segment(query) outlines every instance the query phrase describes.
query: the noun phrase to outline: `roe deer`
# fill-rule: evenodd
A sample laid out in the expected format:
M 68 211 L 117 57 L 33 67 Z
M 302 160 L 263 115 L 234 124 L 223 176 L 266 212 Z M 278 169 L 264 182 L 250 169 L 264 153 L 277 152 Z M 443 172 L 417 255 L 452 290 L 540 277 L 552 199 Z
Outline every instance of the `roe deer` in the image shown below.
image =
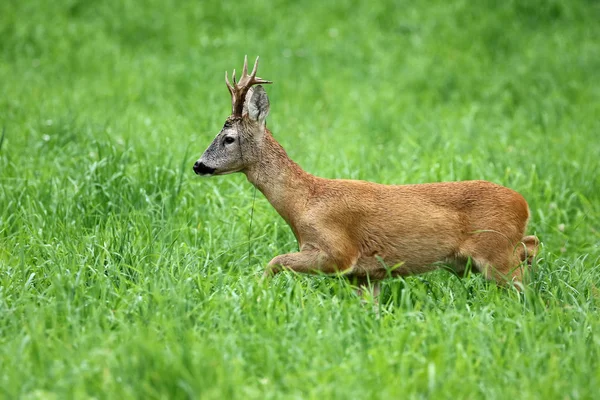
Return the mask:
M 473 269 L 500 283 L 511 281 L 521 284 L 525 267 L 536 254 L 539 241 L 535 236 L 524 236 L 529 216 L 528 204 L 520 194 L 508 188 L 486 181 L 470 181 L 400 185 L 387 185 L 355 180 L 325 179 L 309 174 L 291 160 L 266 127 L 265 121 L 269 111 L 269 100 L 263 87 L 254 85 L 272 83 L 256 76 L 258 57 L 249 76 L 246 56 L 241 79 L 237 82 L 233 70 L 231 85 L 225 72 L 225 80 L 232 99 L 232 115 L 227 118 L 223 128 L 193 167 L 196 174 L 207 176 L 242 172 L 266 197 L 291 228 L 298 242 L 300 252 L 279 255 L 272 259 L 265 270 L 265 275 L 275 274 L 285 269 L 301 272 L 342 273 L 364 286 L 369 281 L 376 282 L 389 276 L 404 276 L 423 273 L 448 265 L 457 273 L 463 273 L 470 261 Z

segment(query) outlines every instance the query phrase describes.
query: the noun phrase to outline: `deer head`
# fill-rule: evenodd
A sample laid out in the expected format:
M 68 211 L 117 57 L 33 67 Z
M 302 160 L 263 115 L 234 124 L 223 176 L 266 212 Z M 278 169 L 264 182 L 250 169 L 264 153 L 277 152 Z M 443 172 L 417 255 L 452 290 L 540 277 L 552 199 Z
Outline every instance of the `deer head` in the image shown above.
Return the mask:
M 269 84 L 273 82 L 256 77 L 259 58 L 257 56 L 252 73 L 248 75 L 247 57 L 245 57 L 242 76 L 237 83 L 234 70 L 232 75 L 233 85 L 229 82 L 227 71 L 225 75 L 225 82 L 231 95 L 232 107 L 232 113 L 227 119 L 222 129 L 200 158 L 195 164 L 193 168 L 196 174 L 206 176 L 227 174 L 242 171 L 257 161 L 260 154 L 260 150 L 266 129 L 265 124 L 269 109 L 269 102 L 266 92 L 260 84 Z

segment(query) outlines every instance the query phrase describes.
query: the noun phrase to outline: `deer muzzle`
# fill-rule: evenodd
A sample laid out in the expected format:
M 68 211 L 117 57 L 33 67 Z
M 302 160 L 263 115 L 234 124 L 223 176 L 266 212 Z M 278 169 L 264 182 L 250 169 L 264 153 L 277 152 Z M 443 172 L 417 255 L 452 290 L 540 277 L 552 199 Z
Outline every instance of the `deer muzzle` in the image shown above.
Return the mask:
M 209 167 L 202 162 L 198 161 L 194 164 L 193 168 L 194 172 L 198 175 L 209 176 L 214 174 L 215 170 L 215 168 L 213 168 Z

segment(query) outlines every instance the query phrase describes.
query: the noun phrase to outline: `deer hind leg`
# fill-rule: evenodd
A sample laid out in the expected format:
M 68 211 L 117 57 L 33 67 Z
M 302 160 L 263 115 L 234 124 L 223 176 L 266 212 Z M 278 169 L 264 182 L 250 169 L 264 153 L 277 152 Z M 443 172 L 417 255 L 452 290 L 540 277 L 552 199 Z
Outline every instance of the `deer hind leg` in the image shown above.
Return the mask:
M 510 282 L 522 284 L 528 266 L 521 262 L 517 257 L 512 254 L 508 254 L 505 252 L 502 254 L 498 254 L 498 256 L 489 258 L 475 257 L 473 259 L 475 267 L 489 280 L 493 280 L 501 285 L 505 285 Z
M 270 261 L 263 275 L 268 276 L 274 275 L 286 269 L 301 273 L 323 273 L 330 274 L 338 272 L 344 272 L 350 270 L 353 264 L 352 260 L 342 259 L 336 259 L 325 252 L 314 248 L 294 253 L 290 253 L 277 256 Z
M 521 261 L 531 265 L 533 259 L 537 256 L 539 245 L 539 239 L 535 236 L 531 235 L 529 236 L 525 236 L 517 246 L 517 252 Z
M 461 255 L 470 257 L 476 270 L 482 273 L 487 279 L 496 281 L 499 285 L 505 285 L 510 282 L 522 284 L 528 265 L 526 264 L 522 253 L 525 250 L 508 246 L 505 242 L 496 240 L 485 242 L 481 237 L 466 244 L 461 250 Z
M 498 252 L 475 261 L 480 267 L 487 271 L 486 278 L 493 279 L 500 283 L 504 283 L 512 281 L 522 283 L 527 278 L 526 274 L 530 272 L 530 268 L 533 258 L 537 255 L 539 243 L 538 237 L 532 236 L 526 236 L 514 247 L 503 251 L 498 248 Z

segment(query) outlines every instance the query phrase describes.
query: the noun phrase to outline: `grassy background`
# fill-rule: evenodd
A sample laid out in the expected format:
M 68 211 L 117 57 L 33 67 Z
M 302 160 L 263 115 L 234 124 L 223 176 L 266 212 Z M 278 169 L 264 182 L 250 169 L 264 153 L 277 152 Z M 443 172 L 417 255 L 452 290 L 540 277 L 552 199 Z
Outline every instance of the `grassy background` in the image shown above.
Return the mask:
M 369 2 L 203 1 L 42 1 L 5 0 L 0 3 L 0 127 L 6 130 L 0 150 L 0 398 L 101 398 L 592 398 L 600 387 L 600 160 L 600 3 L 593 1 L 391 1 Z M 544 243 L 534 282 L 524 296 L 490 285 L 475 275 L 461 281 L 443 271 L 385 283 L 378 319 L 343 280 L 282 274 L 264 286 L 258 278 L 271 257 L 297 248 L 292 233 L 261 195 L 257 194 L 252 227 L 249 223 L 254 191 L 242 175 L 200 180 L 190 168 L 218 131 L 230 109 L 222 72 L 241 67 L 244 54 L 261 56 L 260 76 L 276 82 L 268 90 L 272 106 L 269 126 L 293 159 L 315 175 L 401 183 L 483 178 L 520 190 L 532 207 L 531 229 Z

